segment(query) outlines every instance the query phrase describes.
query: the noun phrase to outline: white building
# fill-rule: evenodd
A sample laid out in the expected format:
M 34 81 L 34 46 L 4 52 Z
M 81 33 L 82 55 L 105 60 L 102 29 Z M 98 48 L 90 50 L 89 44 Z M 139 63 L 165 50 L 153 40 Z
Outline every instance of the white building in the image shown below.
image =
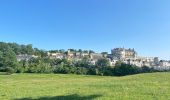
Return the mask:
M 48 51 L 48 56 L 52 59 L 63 59 L 65 57 L 64 54 L 60 53 L 49 53 Z
M 25 60 L 27 61 L 32 58 L 38 58 L 38 56 L 33 55 L 21 54 L 20 55 L 16 55 L 16 57 L 18 61 Z
M 159 65 L 162 66 L 166 67 L 170 67 L 170 61 L 161 60 Z

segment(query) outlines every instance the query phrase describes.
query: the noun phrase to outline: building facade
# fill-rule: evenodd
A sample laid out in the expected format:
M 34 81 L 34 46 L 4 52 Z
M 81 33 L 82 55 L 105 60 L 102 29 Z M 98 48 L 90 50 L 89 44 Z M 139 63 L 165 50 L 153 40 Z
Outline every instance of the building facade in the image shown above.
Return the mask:
M 111 50 L 111 53 L 114 59 L 115 58 L 122 60 L 120 59 L 134 58 L 137 56 L 137 52 L 133 49 L 117 48 Z

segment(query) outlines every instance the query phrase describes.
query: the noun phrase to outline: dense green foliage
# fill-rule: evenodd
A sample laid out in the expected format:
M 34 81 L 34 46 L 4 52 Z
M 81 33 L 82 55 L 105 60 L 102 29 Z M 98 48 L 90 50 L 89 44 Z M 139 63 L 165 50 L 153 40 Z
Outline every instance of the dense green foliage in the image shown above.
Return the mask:
M 11 73 L 15 72 L 15 69 L 17 69 L 17 62 L 15 52 L 14 54 L 13 50 L 9 47 L 10 46 L 4 43 L 0 43 L 0 71 L 5 71 Z
M 99 76 L 79 75 L 70 75 L 72 74 L 67 75 L 59 74 L 22 74 L 4 75 L 0 75 L 0 100 L 169 100 L 170 98 L 170 72 L 165 72 L 167 73 L 155 73 L 143 74 L 133 75 L 121 77 Z
M 134 65 L 130 65 L 119 62 L 118 61 L 115 67 L 108 66 L 108 60 L 106 59 L 102 59 L 98 60 L 96 65 L 91 65 L 88 59 L 86 58 L 83 59 L 78 61 L 72 61 L 65 59 L 58 59 L 40 58 L 33 58 L 27 61 L 20 61 L 19 64 L 21 68 L 17 70 L 19 71 L 18 72 L 36 73 L 54 73 L 71 74 L 77 74 L 90 75 L 115 76 L 120 76 L 136 74 L 141 73 L 153 72 L 157 71 L 153 69 L 146 66 L 142 67 L 141 68 Z
M 141 68 L 133 65 L 128 65 L 121 62 L 117 62 L 116 66 L 114 67 L 109 66 L 109 62 L 108 59 L 105 58 L 101 59 L 98 60 L 95 65 L 92 65 L 89 58 L 82 58 L 81 60 L 77 60 L 71 59 L 73 60 L 63 59 L 50 59 L 47 55 L 47 51 L 36 49 L 38 48 L 33 48 L 31 44 L 27 45 L 21 45 L 14 43 L 8 43 L 0 42 L 0 71 L 2 72 L 6 72 L 9 74 L 16 72 L 17 73 L 52 73 L 75 74 L 92 75 L 96 75 L 113 76 L 113 75 L 117 76 L 121 76 L 135 74 L 141 73 L 154 72 L 155 70 L 146 66 Z M 20 55 L 21 54 L 34 55 L 39 57 L 37 58 L 32 58 L 28 60 L 24 60 L 18 61 L 17 62 L 16 55 Z M 79 52 L 90 53 L 94 53 L 94 51 L 90 50 L 84 50 L 78 49 L 80 50 L 68 49 L 72 52 Z M 48 52 L 55 52 L 66 53 L 66 51 L 61 49 L 62 50 L 53 50 Z M 104 55 L 108 53 L 106 52 L 101 53 Z
M 37 49 L 38 48 L 33 48 L 31 44 L 27 45 L 21 45 L 14 43 L 8 43 L 0 42 L 0 71 L 4 71 L 9 73 L 10 75 L 10 73 L 19 72 L 25 72 L 20 70 L 25 69 L 21 67 L 23 66 L 20 66 L 18 61 L 17 60 L 16 55 L 23 54 L 32 55 L 36 55 L 42 57 L 46 57 L 47 55 L 47 53 L 45 51 Z M 23 60 L 22 62 L 24 62 Z

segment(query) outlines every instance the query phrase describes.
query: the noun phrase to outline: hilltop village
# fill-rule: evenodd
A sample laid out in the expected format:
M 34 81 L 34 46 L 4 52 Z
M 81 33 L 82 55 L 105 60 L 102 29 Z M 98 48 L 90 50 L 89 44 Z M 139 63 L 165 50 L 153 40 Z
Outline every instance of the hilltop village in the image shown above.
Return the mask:
M 78 51 L 73 49 L 69 49 L 66 51 L 49 51 L 47 52 L 47 56 L 51 59 L 66 59 L 74 61 L 78 61 L 84 58 L 90 59 L 89 60 L 92 65 L 95 65 L 97 61 L 104 58 L 108 60 L 110 65 L 111 66 L 115 66 L 116 62 L 119 61 L 120 61 L 126 64 L 135 65 L 139 67 L 147 66 L 151 68 L 153 68 L 159 70 L 166 70 L 170 69 L 170 61 L 163 60 L 159 60 L 159 58 L 157 57 L 146 57 L 138 56 L 137 52 L 133 49 L 117 48 L 115 48 L 111 50 L 111 54 L 106 53 L 108 52 L 96 53 L 94 52 L 90 50 L 91 51 L 86 51 L 78 50 Z M 18 61 L 23 60 L 28 60 L 33 57 L 33 58 L 37 58 L 38 56 L 33 55 L 21 54 L 16 56 Z
M 8 43 L 0 42 L 0 72 L 16 73 L 58 73 L 67 74 L 71 73 L 74 74 L 95 75 L 106 75 L 115 76 L 113 75 L 119 76 L 135 74 L 140 73 L 153 72 L 166 71 L 170 71 L 170 61 L 161 60 L 160 61 L 158 57 L 144 57 L 138 56 L 138 53 L 134 50 L 136 49 L 117 48 L 111 49 L 111 53 L 106 52 L 98 53 L 93 52 L 95 51 L 89 50 L 80 50 L 82 49 L 77 50 L 73 49 L 63 50 L 64 49 L 58 50 L 48 50 L 50 51 L 42 50 L 37 48 L 33 48 L 31 44 L 25 45 L 20 45 L 16 43 Z

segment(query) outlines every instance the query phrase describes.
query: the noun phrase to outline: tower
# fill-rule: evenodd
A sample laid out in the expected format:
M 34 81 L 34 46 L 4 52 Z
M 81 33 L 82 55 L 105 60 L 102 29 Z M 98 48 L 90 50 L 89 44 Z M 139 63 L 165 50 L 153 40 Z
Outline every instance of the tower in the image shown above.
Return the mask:
M 154 57 L 154 63 L 157 67 L 159 64 L 159 58 L 158 57 Z

